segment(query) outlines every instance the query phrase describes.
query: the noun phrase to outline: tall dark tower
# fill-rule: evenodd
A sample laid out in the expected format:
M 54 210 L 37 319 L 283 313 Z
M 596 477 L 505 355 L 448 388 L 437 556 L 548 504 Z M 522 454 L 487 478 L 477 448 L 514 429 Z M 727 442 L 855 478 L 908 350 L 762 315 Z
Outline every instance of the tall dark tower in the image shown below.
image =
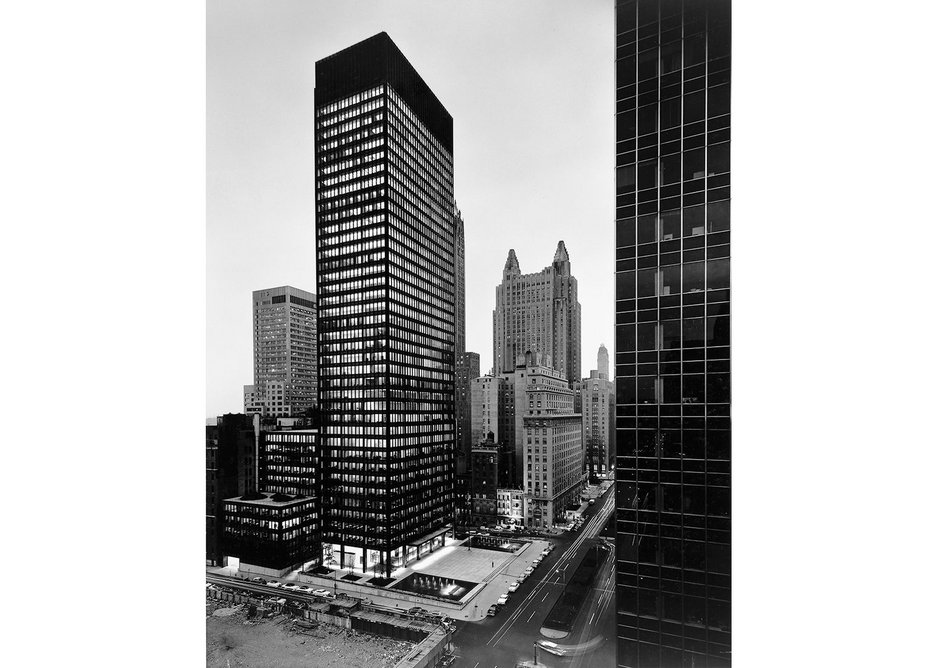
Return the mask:
M 455 304 L 456 300 L 452 117 L 386 33 L 380 33 L 316 63 L 316 132 L 317 290 L 319 298 L 319 398 L 322 415 L 323 549 L 341 566 L 385 574 L 442 545 L 453 514 L 455 424 L 454 403 Z
M 456 290 L 456 357 L 466 352 L 465 279 L 465 247 L 464 224 L 461 212 L 455 208 L 454 217 L 455 250 Z
M 628 668 L 725 667 L 730 665 L 730 124 L 730 60 L 731 6 L 729 0 L 616 1 L 616 326 L 617 664 Z

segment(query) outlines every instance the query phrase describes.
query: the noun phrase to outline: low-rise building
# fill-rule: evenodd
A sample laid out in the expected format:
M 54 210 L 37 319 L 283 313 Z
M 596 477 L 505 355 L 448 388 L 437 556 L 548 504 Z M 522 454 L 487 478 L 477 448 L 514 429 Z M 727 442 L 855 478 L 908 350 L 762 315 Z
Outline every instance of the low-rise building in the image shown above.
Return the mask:
M 509 524 L 518 526 L 524 523 L 524 489 L 499 488 L 496 492 L 496 510 L 498 521 L 504 524 Z
M 300 495 L 290 495 L 278 493 L 250 493 L 224 500 L 224 540 L 227 551 L 238 556 L 241 563 L 239 569 L 246 572 L 255 572 L 279 577 L 296 568 L 308 568 L 318 565 L 321 558 L 320 522 L 316 499 Z

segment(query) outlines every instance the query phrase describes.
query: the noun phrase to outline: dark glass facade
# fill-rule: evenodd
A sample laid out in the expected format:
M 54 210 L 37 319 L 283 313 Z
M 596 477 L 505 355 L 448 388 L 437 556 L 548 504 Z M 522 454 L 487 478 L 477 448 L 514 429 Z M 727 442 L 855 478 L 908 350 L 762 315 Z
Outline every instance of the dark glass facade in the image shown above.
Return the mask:
M 224 522 L 223 499 L 253 491 L 256 485 L 255 472 L 255 432 L 252 418 L 243 414 L 227 414 L 217 418 L 216 425 L 206 425 L 206 564 L 211 565 L 224 565 L 225 552 L 223 542 Z
M 721 667 L 730 666 L 730 56 L 731 6 L 727 0 L 621 1 L 616 2 L 616 394 L 617 664 L 628 668 Z
M 316 138 L 317 276 L 323 488 L 324 541 L 336 562 L 347 567 L 388 573 L 416 557 L 421 545 L 452 522 L 455 466 L 455 245 L 451 116 L 384 32 L 316 63 Z
M 282 570 L 319 564 L 321 553 L 318 537 L 320 520 L 315 499 L 281 494 L 250 493 L 238 498 L 232 498 L 224 500 L 225 534 L 225 548 L 231 554 L 237 555 L 242 562 L 271 569 Z

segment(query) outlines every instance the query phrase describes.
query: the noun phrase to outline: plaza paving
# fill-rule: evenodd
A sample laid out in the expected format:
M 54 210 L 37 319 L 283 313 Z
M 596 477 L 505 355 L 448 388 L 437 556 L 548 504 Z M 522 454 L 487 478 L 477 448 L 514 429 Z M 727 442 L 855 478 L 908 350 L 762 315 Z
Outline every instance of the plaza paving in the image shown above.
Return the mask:
M 463 545 L 449 545 L 411 565 L 409 569 L 414 572 L 442 577 L 448 577 L 480 583 L 507 562 L 515 560 L 515 554 L 477 548 L 468 548 Z
M 438 605 L 431 599 L 422 598 L 419 603 L 407 603 L 382 594 L 384 588 L 374 587 L 366 594 L 349 590 L 348 595 L 370 599 L 373 603 L 391 608 L 404 609 L 417 605 L 429 611 L 440 613 L 456 619 L 477 620 L 485 618 L 487 609 L 491 606 L 541 553 L 550 541 L 528 538 L 526 546 L 516 553 L 504 552 L 476 547 L 469 548 L 464 541 L 451 541 L 444 547 L 403 569 L 399 569 L 392 574 L 394 581 L 398 581 L 415 572 L 428 575 L 486 584 L 462 609 Z M 231 575 L 237 575 L 237 567 L 207 568 L 207 572 Z M 342 574 L 349 571 L 340 571 L 338 583 L 329 578 L 327 588 L 332 591 L 335 586 L 340 593 L 343 589 Z M 268 578 L 288 582 L 298 580 L 295 571 L 282 578 Z M 545 575 L 540 566 L 532 577 L 539 579 Z

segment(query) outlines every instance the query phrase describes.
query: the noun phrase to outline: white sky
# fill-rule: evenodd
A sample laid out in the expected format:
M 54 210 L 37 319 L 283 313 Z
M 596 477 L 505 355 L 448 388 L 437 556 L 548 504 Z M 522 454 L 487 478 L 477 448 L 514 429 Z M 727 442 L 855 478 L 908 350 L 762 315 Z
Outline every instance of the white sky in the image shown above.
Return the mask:
M 199 2 L 130 3 L 125 0 L 6 2 L 0 27 L 5 103 L 0 109 L 3 243 L 0 273 L 11 294 L 6 318 L 3 399 L 7 411 L 5 471 L 38 473 L 7 476 L 7 497 L 29 500 L 29 512 L 6 512 L 6 531 L 30 546 L 29 565 L 37 573 L 60 572 L 64 544 L 71 573 L 99 573 L 104 562 L 128 578 L 146 554 L 146 586 L 161 593 L 129 614 L 114 614 L 114 598 L 97 595 L 92 577 L 70 579 L 84 611 L 56 629 L 56 642 L 35 619 L 49 613 L 29 578 L 10 578 L 5 590 L 21 611 L 3 643 L 8 665 L 74 665 L 89 655 L 96 665 L 197 665 L 206 654 L 200 555 L 204 545 L 205 297 L 239 302 L 226 321 L 224 304 L 208 304 L 211 387 L 243 382 L 250 366 L 248 295 L 255 285 L 308 279 L 272 276 L 274 253 L 255 236 L 220 235 L 220 222 L 237 210 L 274 228 L 307 229 L 300 241 L 312 244 L 311 201 L 261 216 L 261 198 L 244 196 L 225 206 L 210 199 L 208 239 L 203 234 L 205 194 L 205 11 Z M 733 656 L 736 666 L 918 666 L 933 654 L 935 580 L 914 567 L 934 555 L 934 427 L 936 353 L 931 292 L 938 235 L 931 196 L 938 142 L 934 117 L 934 4 L 917 2 L 870 12 L 853 0 L 796 5 L 737 0 L 733 8 Z M 233 188 L 264 182 L 271 202 L 278 180 L 303 194 L 312 184 L 311 115 L 296 123 L 308 134 L 253 139 L 219 153 L 230 133 L 261 113 L 264 94 L 233 91 L 216 49 L 223 21 L 210 4 L 209 100 L 216 115 L 232 97 L 227 126 L 209 124 L 210 197 L 225 178 Z M 453 76 L 435 73 L 448 61 L 425 57 L 431 39 L 389 19 L 386 27 L 456 115 L 459 192 L 476 167 L 462 137 L 476 97 L 503 110 L 494 84 L 462 96 Z M 274 21 L 271 13 L 253 22 L 288 53 L 294 29 L 321 31 L 324 54 L 362 37 L 324 20 Z M 220 159 L 227 154 L 244 163 L 266 143 L 271 155 L 295 144 L 299 176 L 287 169 L 284 155 L 265 160 L 254 180 Z M 517 220 L 554 219 L 537 201 L 557 202 L 552 187 L 507 200 Z M 446 11 L 458 25 L 433 40 L 468 50 L 462 34 L 483 30 L 450 2 L 421 25 Z M 242 37 L 243 77 L 280 79 L 280 72 Z M 586 134 L 596 130 L 592 107 L 611 110 L 612 84 L 581 105 L 577 126 Z M 555 241 L 531 232 L 538 248 L 520 252 L 523 269 L 548 263 Z M 612 36 L 613 0 L 597 10 L 595 47 L 606 51 Z M 467 215 L 478 225 L 499 208 L 465 194 Z M 244 359 L 235 363 L 218 329 L 238 327 Z M 567 234 L 586 309 L 587 263 Z M 571 0 L 578 12 L 549 22 L 567 31 L 595 5 Z M 894 346 L 898 322 L 926 344 Z M 584 78 L 611 77 L 611 51 Z M 506 46 L 494 38 L 471 51 L 480 59 Z M 502 17 L 503 3 L 520 12 L 518 0 L 485 4 L 486 15 Z M 52 398 L 53 418 L 37 417 L 37 398 Z M 233 409 L 219 391 L 208 414 Z M 208 292 L 204 291 L 206 240 L 229 252 L 208 251 Z M 153 643 L 153 633 L 171 627 L 173 642 Z M 40 424 L 78 426 L 67 437 Z M 239 294 L 217 288 L 246 276 Z M 591 222 L 593 213 L 585 208 L 569 229 Z M 310 72 L 319 47 L 299 59 Z M 575 96 L 553 93 L 552 107 Z M 505 249 L 499 249 L 491 266 L 500 269 Z
M 242 385 L 252 383 L 251 290 L 287 284 L 315 292 L 314 165 L 314 64 L 318 60 L 378 32 L 386 31 L 454 117 L 455 196 L 465 220 L 467 349 L 480 353 L 482 373 L 492 367 L 492 313 L 495 289 L 510 247 L 516 250 L 523 273 L 537 272 L 551 263 L 558 240 L 563 239 L 569 252 L 582 306 L 582 369 L 585 376 L 594 367 L 600 342 L 613 351 L 614 251 L 614 33 L 611 4 L 605 0 L 488 2 L 420 1 L 311 2 L 307 0 L 271 2 L 211 0 L 207 3 L 207 389 L 206 416 L 242 411 Z

